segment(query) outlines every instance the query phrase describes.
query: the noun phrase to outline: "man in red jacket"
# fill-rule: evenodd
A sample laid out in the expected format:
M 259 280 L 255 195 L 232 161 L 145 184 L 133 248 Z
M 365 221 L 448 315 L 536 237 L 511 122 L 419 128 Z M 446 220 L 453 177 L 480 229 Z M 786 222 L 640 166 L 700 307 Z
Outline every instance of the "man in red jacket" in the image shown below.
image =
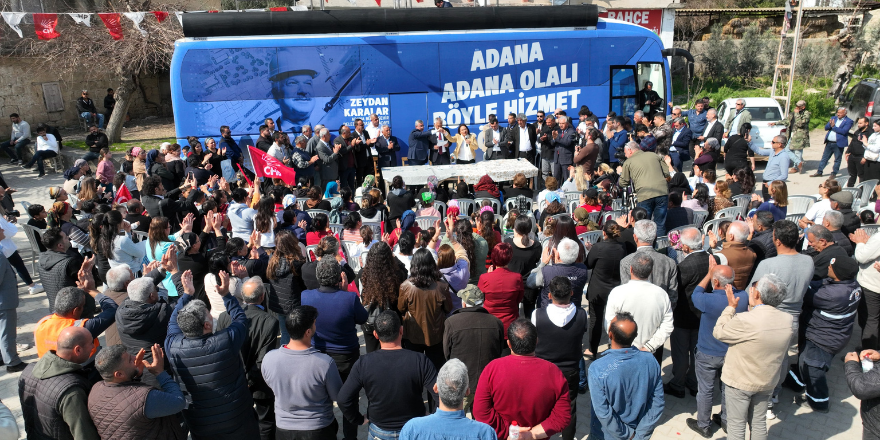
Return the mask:
M 520 427 L 520 440 L 547 438 L 562 431 L 571 421 L 568 384 L 562 373 L 556 365 L 535 356 L 537 337 L 536 327 L 526 319 L 517 319 L 508 327 L 508 342 L 512 355 L 491 361 L 483 371 L 476 389 L 473 411 L 474 419 L 492 426 L 500 440 L 508 439 L 510 425 L 515 421 Z

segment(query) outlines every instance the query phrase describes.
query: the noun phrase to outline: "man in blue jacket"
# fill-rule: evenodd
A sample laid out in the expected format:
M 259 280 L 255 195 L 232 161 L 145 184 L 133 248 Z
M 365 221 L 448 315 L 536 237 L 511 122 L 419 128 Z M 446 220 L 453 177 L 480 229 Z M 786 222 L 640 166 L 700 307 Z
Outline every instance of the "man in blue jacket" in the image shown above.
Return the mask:
M 248 320 L 237 299 L 229 293 L 229 275 L 222 270 L 219 275 L 220 283 L 217 289 L 223 300 L 224 306 L 232 321 L 228 328 L 213 333 L 213 320 L 204 302 L 191 297 L 195 292 L 190 271 L 186 271 L 182 275 L 178 272 L 172 276 L 179 290 L 184 292 L 171 315 L 165 345 L 168 360 L 189 404 L 188 408 L 183 410 L 183 416 L 194 440 L 210 440 L 259 438 L 259 432 L 252 394 L 249 389 L 240 354 L 241 348 L 246 341 Z
M 695 368 L 698 386 L 697 399 L 697 418 L 688 418 L 686 422 L 689 428 L 706 438 L 711 438 L 710 427 L 713 421 L 726 431 L 726 407 L 724 395 L 724 385 L 721 381 L 721 414 L 711 414 L 713 403 L 715 378 L 720 377 L 728 345 L 717 340 L 712 333 L 717 320 L 728 305 L 726 290 L 731 289 L 734 295 L 740 299 L 736 309 L 737 314 L 746 312 L 748 307 L 748 292 L 733 289 L 735 273 L 730 266 L 715 265 L 715 258 L 709 258 L 709 271 L 696 288 L 690 298 L 695 308 L 701 313 L 695 361 Z M 712 290 L 707 290 L 711 282 Z
M 431 140 L 432 134 L 430 130 L 425 130 L 424 122 L 418 119 L 415 124 L 415 128 L 409 135 L 408 159 L 409 165 L 423 165 L 427 163 L 429 153 L 431 150 Z
M 795 396 L 795 404 L 828 414 L 830 393 L 825 376 L 834 356 L 846 347 L 853 332 L 855 317 L 862 293 L 861 288 L 856 280 L 859 269 L 858 262 L 852 258 L 844 256 L 832 259 L 828 269 L 828 276 L 817 290 L 809 289 L 804 298 L 804 311 L 801 315 L 801 328 L 805 329 L 804 335 L 806 340 L 799 356 L 799 372 L 806 389 L 806 394 Z
M 632 315 L 626 311 L 618 314 L 610 321 L 608 334 L 611 348 L 603 353 L 601 357 L 592 363 L 589 370 L 589 387 L 591 402 L 591 427 L 590 438 L 602 439 L 606 438 L 621 439 L 645 439 L 650 438 L 662 415 L 665 404 L 660 366 L 655 360 L 652 353 L 634 348 L 632 344 L 637 334 L 638 327 Z
M 688 127 L 683 118 L 679 118 L 673 120 L 672 126 L 674 130 L 669 153 L 672 160 L 673 166 L 681 173 L 682 162 L 690 158 L 688 149 L 693 135 L 692 130 Z
M 853 125 L 853 120 L 847 117 L 847 110 L 843 107 L 839 107 L 835 116 L 826 124 L 825 129 L 827 132 L 824 140 L 825 148 L 820 163 L 816 172 L 809 177 L 821 177 L 824 169 L 833 153 L 835 159 L 830 177 L 835 177 L 839 170 L 843 154 L 843 149 L 848 146 L 848 140 L 849 132 Z

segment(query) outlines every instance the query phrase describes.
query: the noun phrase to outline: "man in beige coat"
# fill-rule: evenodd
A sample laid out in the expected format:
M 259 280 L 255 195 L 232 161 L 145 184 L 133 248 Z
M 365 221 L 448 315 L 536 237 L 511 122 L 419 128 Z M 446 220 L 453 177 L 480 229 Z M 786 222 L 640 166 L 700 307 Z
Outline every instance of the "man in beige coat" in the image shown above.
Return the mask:
M 749 287 L 749 313 L 735 313 L 740 298 L 735 297 L 731 284 L 726 287 L 728 305 L 718 319 L 712 335 L 729 346 L 721 379 L 726 386 L 727 426 L 728 440 L 745 440 L 746 423 L 751 426 L 751 440 L 767 440 L 766 414 L 769 400 L 778 378 L 779 369 L 786 354 L 792 334 L 792 316 L 776 307 L 783 302 L 787 288 L 783 280 L 774 274 L 767 274 L 758 280 L 755 286 Z

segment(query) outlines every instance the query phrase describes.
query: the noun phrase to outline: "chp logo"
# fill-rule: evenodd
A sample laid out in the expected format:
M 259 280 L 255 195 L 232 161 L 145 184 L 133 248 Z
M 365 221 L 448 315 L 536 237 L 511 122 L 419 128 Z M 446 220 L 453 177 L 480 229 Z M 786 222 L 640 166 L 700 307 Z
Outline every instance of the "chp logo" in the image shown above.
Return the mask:
M 260 155 L 260 158 L 264 164 L 263 172 L 266 177 L 275 178 L 282 178 L 282 173 L 277 167 L 277 159 L 264 153 Z

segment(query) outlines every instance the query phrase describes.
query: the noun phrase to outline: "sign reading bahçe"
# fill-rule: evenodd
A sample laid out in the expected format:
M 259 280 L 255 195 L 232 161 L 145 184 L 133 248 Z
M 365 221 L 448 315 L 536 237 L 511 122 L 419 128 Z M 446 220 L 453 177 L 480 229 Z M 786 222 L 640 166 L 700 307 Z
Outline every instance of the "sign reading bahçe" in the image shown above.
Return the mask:
M 662 9 L 622 9 L 620 10 L 610 10 L 604 13 L 600 13 L 599 17 L 619 20 L 635 24 L 646 28 L 660 35 L 662 20 Z

